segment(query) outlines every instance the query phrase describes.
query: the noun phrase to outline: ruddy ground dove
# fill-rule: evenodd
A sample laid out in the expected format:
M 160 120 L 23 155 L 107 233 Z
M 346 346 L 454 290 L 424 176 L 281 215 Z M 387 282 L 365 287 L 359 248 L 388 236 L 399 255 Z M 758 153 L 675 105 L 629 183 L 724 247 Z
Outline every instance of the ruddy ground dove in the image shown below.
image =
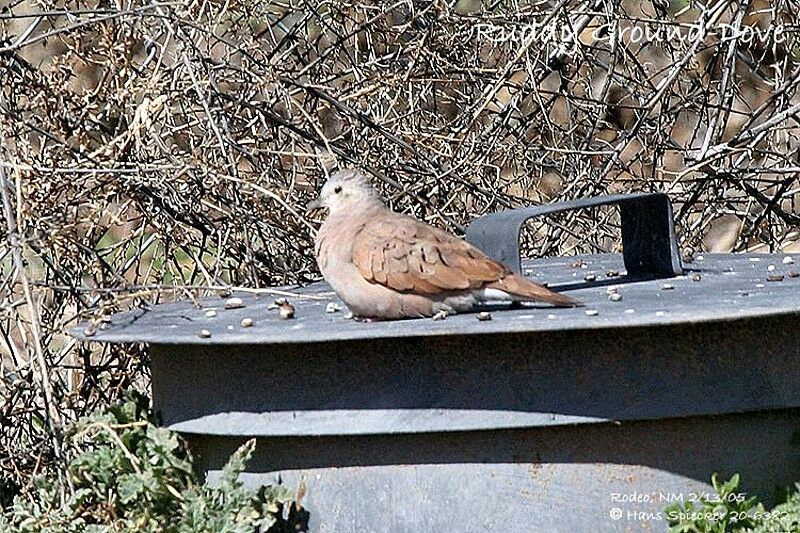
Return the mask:
M 341 170 L 332 174 L 324 185 L 318 199 L 309 203 L 307 209 L 327 208 L 329 213 L 318 233 L 315 244 L 315 255 L 324 278 L 356 317 L 368 319 L 389 319 L 433 316 L 442 312 L 447 314 L 472 311 L 482 302 L 513 301 L 543 302 L 559 306 L 574 306 L 580 304 L 568 296 L 554 292 L 515 273 L 466 241 L 411 217 L 391 211 L 363 174 L 354 170 Z

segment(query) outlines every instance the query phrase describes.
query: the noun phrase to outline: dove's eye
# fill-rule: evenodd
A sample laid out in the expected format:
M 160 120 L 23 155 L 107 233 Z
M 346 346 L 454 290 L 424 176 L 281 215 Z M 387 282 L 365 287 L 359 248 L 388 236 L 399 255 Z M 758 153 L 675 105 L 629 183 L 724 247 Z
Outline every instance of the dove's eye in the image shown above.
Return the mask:
M 342 187 L 341 186 L 337 186 L 334 188 L 334 192 L 337 194 L 341 192 L 342 191 Z

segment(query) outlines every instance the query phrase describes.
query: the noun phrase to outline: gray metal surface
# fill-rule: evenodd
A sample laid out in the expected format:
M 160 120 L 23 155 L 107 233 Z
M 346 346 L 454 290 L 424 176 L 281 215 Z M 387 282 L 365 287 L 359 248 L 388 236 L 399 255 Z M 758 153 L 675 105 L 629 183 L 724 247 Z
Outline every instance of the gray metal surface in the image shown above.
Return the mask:
M 482 216 L 472 222 L 466 230 L 466 239 L 495 259 L 507 265 L 517 272 L 521 272 L 520 233 L 526 221 L 532 218 L 561 212 L 612 205 L 620 207 L 620 214 L 624 263 L 630 275 L 637 277 L 653 277 L 658 278 L 671 277 L 683 273 L 675 234 L 672 209 L 668 195 L 661 193 L 635 193 L 592 197 L 503 211 Z
M 710 492 L 710 474 L 742 473 L 746 492 L 768 498 L 776 486 L 800 479 L 800 456 L 792 442 L 800 427 L 800 331 L 794 319 L 781 314 L 735 320 L 598 330 L 506 332 L 488 335 L 361 339 L 296 344 L 180 346 L 156 343 L 151 349 L 154 404 L 169 427 L 183 431 L 199 458 L 200 468 L 214 478 L 229 454 L 248 437 L 259 436 L 257 452 L 243 479 L 250 485 L 281 482 L 304 489 L 312 532 L 500 531 L 509 532 L 654 531 L 665 529 L 663 511 L 671 499 L 691 499 Z
M 98 328 L 91 340 L 105 342 L 142 342 L 191 345 L 304 343 L 337 340 L 477 335 L 498 333 L 600 329 L 611 331 L 620 328 L 733 320 L 770 315 L 797 315 L 800 311 L 800 278 L 787 275 L 798 266 L 783 264 L 784 255 L 707 254 L 686 265 L 686 274 L 667 280 L 634 281 L 627 278 L 621 255 L 582 256 L 586 268 L 574 268 L 576 258 L 554 258 L 525 262 L 523 269 L 525 275 L 559 290 L 565 290 L 586 304 L 584 308 L 556 309 L 532 305 L 515 309 L 499 306 L 495 308 L 490 321 L 478 322 L 474 315 L 456 315 L 441 321 L 426 319 L 362 323 L 346 319 L 344 312 L 325 313 L 327 302 L 339 302 L 326 284 L 320 283 L 294 290 L 299 294 L 323 296 L 323 300 L 290 299 L 296 310 L 296 319 L 281 320 L 276 310 L 267 310 L 274 298 L 267 295 L 236 294 L 247 304 L 243 309 L 225 310 L 223 298 L 202 299 L 199 307 L 189 300 L 166 304 L 151 310 L 140 309 L 114 315 L 109 323 Z M 623 300 L 610 302 L 606 293 L 608 285 L 619 285 Z M 244 328 L 239 324 L 246 316 L 254 320 L 254 327 Z M 73 330 L 74 336 L 87 339 L 82 325 Z M 784 274 L 783 281 L 767 281 L 769 275 Z M 621 271 L 623 276 L 607 277 L 608 270 Z M 203 328 L 211 334 L 207 339 L 198 336 Z M 218 312 L 212 319 L 205 315 L 210 309 Z M 693 274 L 701 274 L 701 281 L 693 281 Z M 674 288 L 665 291 L 664 283 Z
M 734 413 L 800 407 L 800 328 L 789 327 L 782 317 L 762 317 L 727 322 L 620 329 L 616 331 L 553 331 L 464 336 L 358 340 L 296 344 L 220 346 L 180 346 L 155 344 L 150 348 L 154 404 L 170 428 L 186 432 L 219 435 L 268 436 L 321 436 L 444 432 L 554 426 Z
M 432 532 L 452 533 L 568 533 L 665 532 L 664 508 L 682 497 L 685 502 L 714 492 L 708 481 L 712 471 L 726 478 L 739 472 L 747 495 L 760 494 L 770 500 L 776 485 L 794 483 L 800 474 L 800 453 L 788 444 L 800 426 L 800 411 L 678 419 L 574 427 L 570 426 L 524 430 L 423 435 L 289 439 L 258 439 L 256 460 L 242 479 L 249 486 L 282 482 L 292 487 L 306 486 L 304 505 L 310 512 L 310 532 L 407 533 Z M 192 446 L 206 459 L 212 481 L 224 459 L 244 440 L 193 436 Z

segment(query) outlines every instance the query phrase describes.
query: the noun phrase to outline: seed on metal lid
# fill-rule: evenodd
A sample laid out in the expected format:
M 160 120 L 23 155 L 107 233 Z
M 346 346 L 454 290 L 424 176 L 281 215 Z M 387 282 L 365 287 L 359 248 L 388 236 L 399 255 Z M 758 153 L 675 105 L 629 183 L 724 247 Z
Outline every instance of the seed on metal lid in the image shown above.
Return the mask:
M 596 280 L 596 275 L 594 274 L 589 274 L 585 276 L 584 275 L 584 280 L 588 282 L 592 282 Z
M 700 273 L 694 273 L 691 278 L 693 282 L 697 282 L 701 281 L 702 277 Z
M 776 282 L 783 281 L 784 279 L 784 275 L 778 274 L 772 274 L 767 277 L 767 281 L 772 282 Z
M 242 299 L 237 297 L 231 297 L 225 301 L 224 308 L 227 309 L 235 309 L 244 307 L 245 305 Z
M 326 313 L 334 313 L 339 311 L 343 308 L 341 306 L 333 302 L 329 302 L 326 306 Z
M 609 293 L 608 298 L 611 302 L 612 301 L 616 302 L 622 300 L 623 296 L 619 293 L 615 292 L 613 293 Z
M 799 272 L 796 270 L 791 270 L 786 274 L 791 278 L 795 278 L 800 277 L 800 272 Z
M 610 269 L 606 271 L 606 276 L 609 277 L 618 277 L 620 274 L 618 270 L 617 270 Z
M 492 319 L 492 315 L 488 312 L 481 312 L 477 314 L 477 320 L 482 321 L 488 321 Z
M 279 315 L 281 319 L 290 319 L 294 318 L 295 310 L 294 306 L 289 303 L 285 301 L 279 305 Z
M 432 316 L 432 320 L 437 321 L 444 320 L 448 317 L 447 312 L 443 311 L 438 311 L 437 313 Z
M 588 309 L 584 311 L 587 316 L 595 316 L 599 314 L 598 310 L 594 309 Z
M 794 264 L 795 262 L 792 256 L 787 256 L 783 258 L 782 263 L 785 264 Z
M 770 264 L 769 266 L 768 264 L 767 271 L 770 272 L 774 272 L 776 268 L 775 265 Z
M 206 329 L 202 329 L 198 334 L 199 337 L 202 338 L 209 338 L 211 337 L 211 333 L 210 331 Z
M 253 326 L 254 322 L 253 318 L 245 317 L 247 318 L 243 318 L 241 322 L 241 326 L 246 328 L 249 327 Z
M 674 288 L 674 286 L 670 284 L 666 283 L 661 285 L 661 290 L 673 290 Z
M 206 310 L 205 316 L 209 318 L 212 318 L 217 316 L 217 311 L 213 310 L 208 310 L 207 312 Z
M 90 324 L 85 328 L 83 332 L 84 336 L 89 337 L 91 337 L 95 335 L 97 330 L 96 331 L 96 327 L 94 324 Z

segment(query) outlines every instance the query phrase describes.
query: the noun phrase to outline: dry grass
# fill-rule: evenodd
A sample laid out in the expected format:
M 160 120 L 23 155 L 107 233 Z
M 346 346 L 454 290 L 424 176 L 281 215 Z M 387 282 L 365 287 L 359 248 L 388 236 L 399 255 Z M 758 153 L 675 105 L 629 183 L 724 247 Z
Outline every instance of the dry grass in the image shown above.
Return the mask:
M 393 206 L 459 233 L 474 216 L 515 206 L 619 191 L 662 190 L 672 194 L 682 243 L 700 250 L 798 250 L 798 114 L 800 69 L 796 1 L 694 3 L 476 1 L 325 2 L 199 1 L 153 3 L 31 0 L 1 0 L 0 5 L 0 153 L 4 207 L 0 249 L 3 297 L 0 312 L 0 475 L 23 481 L 62 454 L 57 427 L 113 397 L 130 384 L 147 385 L 147 352 L 136 346 L 102 347 L 76 344 L 65 332 L 79 320 L 165 299 L 203 294 L 203 287 L 234 285 L 256 287 L 309 281 L 318 274 L 310 251 L 315 224 L 301 210 L 332 162 L 358 165 L 372 174 Z M 534 229 L 526 241 L 530 253 L 568 253 L 615 249 L 619 241 L 613 213 L 560 219 Z M 545 38 L 554 32 L 530 30 L 534 23 L 564 32 L 566 40 Z M 646 29 L 663 35 L 645 42 L 635 38 Z M 752 39 L 756 27 L 766 39 Z

